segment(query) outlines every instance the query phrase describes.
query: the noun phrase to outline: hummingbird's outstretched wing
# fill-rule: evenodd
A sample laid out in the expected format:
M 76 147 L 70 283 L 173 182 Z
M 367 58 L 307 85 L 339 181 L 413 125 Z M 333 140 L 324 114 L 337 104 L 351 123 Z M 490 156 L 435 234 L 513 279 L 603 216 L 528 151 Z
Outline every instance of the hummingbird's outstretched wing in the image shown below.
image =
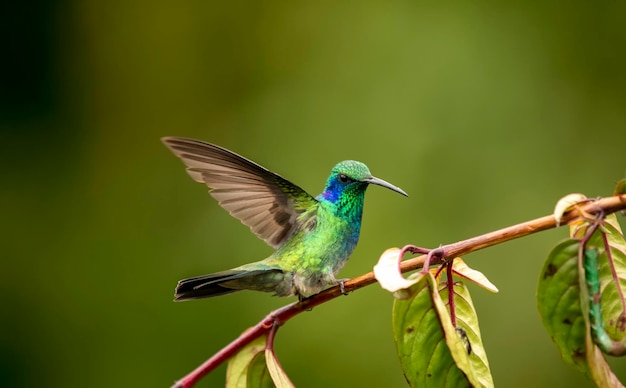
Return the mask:
M 198 182 L 204 183 L 210 188 L 209 192 L 223 208 L 246 225 L 258 236 L 274 248 L 281 246 L 292 234 L 298 225 L 298 216 L 315 204 L 318 201 L 301 188 L 276 174 L 247 159 L 219 146 L 197 140 L 175 137 L 166 137 L 161 139 L 167 147 L 186 164 L 189 175 Z

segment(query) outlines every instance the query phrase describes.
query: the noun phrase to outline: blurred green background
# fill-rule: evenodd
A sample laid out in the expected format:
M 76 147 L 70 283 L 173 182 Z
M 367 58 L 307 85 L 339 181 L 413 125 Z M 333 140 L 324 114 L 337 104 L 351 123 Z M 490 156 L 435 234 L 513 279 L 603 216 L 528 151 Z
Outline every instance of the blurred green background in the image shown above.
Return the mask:
M 555 202 L 564 194 L 608 195 L 626 170 L 626 35 L 624 2 L 510 3 L 491 2 L 434 4 L 409 1 L 277 2 L 41 1 L 4 3 L 0 15 L 4 41 L 0 95 L 2 189 L 2 309 L 0 385 L 10 387 L 167 387 L 272 310 L 291 301 L 252 292 L 181 304 L 172 302 L 174 285 L 181 278 L 221 270 L 265 257 L 272 250 L 217 205 L 184 171 L 183 166 L 158 140 L 166 135 L 195 137 L 227 147 L 294 181 L 314 195 L 320 192 L 331 166 L 343 159 L 356 159 L 367 163 L 374 174 L 407 190 L 409 199 L 376 187 L 369 189 L 360 244 L 340 276 L 354 277 L 370 270 L 384 249 L 409 243 L 432 248 L 551 213 Z M 472 287 L 487 351 L 497 387 L 592 386 L 563 362 L 541 325 L 535 305 L 536 280 L 546 253 L 568 232 L 560 228 L 465 256 L 466 262 L 485 273 L 501 290 L 496 296 Z M 391 296 L 374 285 L 300 315 L 281 329 L 277 339 L 278 356 L 297 387 L 405 386 L 390 330 Z M 202 380 L 201 387 L 223 386 L 224 367 Z M 626 361 L 611 360 L 623 382 L 626 378 Z

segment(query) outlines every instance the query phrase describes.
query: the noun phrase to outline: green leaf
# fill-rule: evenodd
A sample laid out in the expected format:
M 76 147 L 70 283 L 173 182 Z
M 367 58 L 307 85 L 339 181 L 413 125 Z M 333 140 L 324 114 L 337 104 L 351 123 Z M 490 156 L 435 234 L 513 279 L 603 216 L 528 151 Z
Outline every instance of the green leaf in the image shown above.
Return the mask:
M 266 349 L 265 354 L 267 367 L 274 383 L 277 387 L 286 388 L 291 388 L 295 385 L 292 383 L 280 364 L 274 353 L 272 349 Z
M 566 240 L 555 247 L 550 253 L 541 272 L 537 295 L 537 301 L 539 312 L 545 327 L 561 353 L 564 360 L 583 373 L 590 375 L 589 368 L 585 356 L 585 320 L 582 314 L 580 299 L 580 290 L 578 266 L 579 241 L 575 240 Z
M 604 337 L 604 341 L 596 341 L 604 352 L 617 356 L 624 356 L 624 343 L 626 343 L 626 313 L 622 294 L 626 291 L 626 242 L 618 224 L 615 214 L 611 214 L 605 219 L 605 223 L 601 226 L 601 230 L 605 235 L 611 254 L 610 260 L 607 254 L 601 232 L 596 232 L 588 244 L 588 249 L 598 249 L 598 274 L 600 282 L 600 307 L 602 311 L 603 329 L 605 335 L 597 335 L 595 339 Z M 615 270 L 615 277 L 612 275 Z
M 465 372 L 470 373 L 479 381 L 479 384 L 473 383 L 474 386 L 490 387 L 494 385 L 490 370 L 486 352 L 483 345 L 479 327 L 478 318 L 471 297 L 469 290 L 463 282 L 455 282 L 453 290 L 455 294 L 454 297 L 457 326 L 464 330 L 471 345 L 471 354 L 468 356 L 470 369 Z M 448 287 L 444 284 L 439 284 L 440 300 L 448 300 Z M 448 314 L 447 304 L 443 305 L 438 303 L 438 308 L 443 310 L 439 315 Z M 444 325 L 446 332 L 446 337 L 451 336 L 452 325 L 448 326 Z M 457 353 L 452 356 L 459 362 Z M 465 358 L 466 354 L 464 351 L 463 355 Z
M 624 310 L 624 302 L 622 293 L 626 292 L 626 242 L 619 228 L 609 223 L 604 225 L 602 228 L 607 234 L 608 243 L 609 243 L 613 268 L 609 264 L 607 253 L 604 249 L 599 249 L 599 273 L 601 284 L 601 304 L 605 325 L 605 329 L 613 341 L 618 341 L 622 342 L 626 341 L 626 313 Z M 613 269 L 618 281 L 616 283 L 613 278 Z M 610 215 L 615 219 L 615 214 Z M 623 353 L 613 355 L 624 355 Z
M 473 351 L 469 356 L 465 345 L 452 324 L 449 312 L 439 293 L 439 287 L 431 273 L 415 278 L 416 283 L 408 290 L 407 299 L 395 299 L 393 310 L 393 329 L 396 345 L 405 377 L 411 386 L 428 387 L 458 387 L 465 386 L 492 387 L 493 383 L 485 353 L 481 340 L 477 319 L 469 293 L 462 283 L 455 284 L 454 291 L 458 325 L 465 330 Z
M 226 375 L 226 388 L 269 388 L 274 386 L 267 367 L 265 358 L 266 336 L 261 336 L 244 347 L 234 356 L 229 360 Z
M 609 314 L 614 317 L 616 310 L 611 304 L 616 302 L 620 304 L 617 315 L 623 317 L 623 301 L 618 297 L 605 298 L 605 292 L 612 287 L 616 289 L 616 285 L 611 270 L 608 256 L 604 250 L 597 246 L 604 246 L 602 239 L 602 234 L 596 231 L 587 245 L 587 251 L 597 251 L 598 279 L 590 278 L 590 289 L 587 289 L 586 279 L 581 276 L 581 303 L 584 307 L 583 311 L 586 325 L 586 336 L 585 341 L 587 352 L 586 356 L 592 379 L 600 387 L 624 387 L 615 375 L 606 361 L 603 352 L 611 353 L 621 345 L 615 343 L 609 338 L 607 326 L 590 314 L 590 298 L 596 298 L 588 294 L 597 286 L 597 280 L 600 281 L 601 294 L 600 307 L 603 311 L 602 318 Z M 623 236 L 619 230 L 619 225 L 614 214 L 608 216 L 601 228 L 603 232 L 609 232 L 606 236 L 612 255 L 612 260 L 620 286 L 624 290 L 624 273 L 623 268 L 626 261 L 623 257 L 616 257 L 615 247 L 624 245 Z M 595 326 L 593 330 L 594 336 L 592 337 L 591 322 L 592 318 Z M 579 266 L 579 271 L 583 273 L 582 262 Z M 615 323 L 604 321 L 611 325 Z M 600 344 L 602 349 L 596 345 Z M 622 345 L 624 340 L 622 335 Z
M 272 388 L 276 386 L 273 381 L 270 373 L 268 369 L 265 355 L 263 353 L 259 353 L 252 361 L 248 368 L 248 373 L 245 387 L 250 388 Z
M 595 249 L 598 253 L 598 274 L 600 282 L 600 307 L 602 311 L 603 329 L 608 336 L 605 340 L 598 343 L 604 352 L 617 356 L 624 355 L 624 346 L 618 345 L 626 342 L 626 313 L 624 309 L 624 301 L 621 294 L 626 293 L 626 242 L 614 213 L 606 217 L 599 231 L 595 232 L 587 245 L 587 249 Z M 579 236 L 587 231 L 588 225 L 584 224 L 572 233 Z M 610 259 L 606 252 L 602 234 L 604 234 L 610 249 L 611 255 Z M 615 277 L 612 275 L 615 270 Z M 598 334 L 597 338 L 602 336 Z
M 572 226 L 570 233 L 575 239 L 566 240 L 555 247 L 549 255 L 541 274 L 537 294 L 538 308 L 545 327 L 559 349 L 565 361 L 592 379 L 599 386 L 623 386 L 616 377 L 607 363 L 599 347 L 594 343 L 594 339 L 607 351 L 615 352 L 624 346 L 624 332 L 622 324 L 624 319 L 624 307 L 616 285 L 600 231 L 596 231 L 587 245 L 587 250 L 597 251 L 597 279 L 590 278 L 591 293 L 595 292 L 594 287 L 600 282 L 601 296 L 591 300 L 600 299 L 604 332 L 598 331 L 603 329 L 594 326 L 594 338 L 591 333 L 590 310 L 590 296 L 582 265 L 579 259 L 580 239 L 587 231 L 590 225 L 590 220 Z M 626 289 L 626 244 L 614 215 L 608 215 L 600 229 L 605 234 L 611 250 L 613 265 L 621 290 Z M 597 306 L 595 306 L 593 321 L 597 326 Z M 605 341 L 611 335 L 611 340 Z

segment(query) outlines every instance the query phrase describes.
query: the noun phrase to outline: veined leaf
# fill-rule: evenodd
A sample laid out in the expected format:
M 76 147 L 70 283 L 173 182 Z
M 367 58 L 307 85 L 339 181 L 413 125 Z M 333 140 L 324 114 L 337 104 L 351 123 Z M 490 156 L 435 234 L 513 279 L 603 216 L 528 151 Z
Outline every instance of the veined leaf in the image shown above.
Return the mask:
M 478 318 L 473 304 L 469 290 L 463 282 L 456 282 L 453 287 L 456 319 L 457 326 L 464 330 L 471 345 L 471 353 L 468 357 L 472 374 L 479 380 L 480 384 L 476 386 L 490 387 L 494 385 L 490 371 L 487 355 L 483 345 L 478 322 Z M 444 284 L 439 283 L 439 291 L 441 300 L 447 301 L 448 297 L 448 287 Z M 447 303 L 444 307 L 445 314 L 448 314 L 448 307 Z M 458 360 L 458 355 L 453 354 L 453 357 Z
M 601 299 L 602 315 L 605 323 L 604 327 L 611 340 L 622 343 L 626 342 L 626 312 L 623 297 L 626 292 L 626 242 L 617 222 L 615 214 L 611 214 L 607 219 L 607 223 L 602 226 L 602 230 L 606 233 L 607 241 L 610 247 L 611 259 L 613 266 L 612 270 L 607 253 L 604 249 L 599 249 L 598 268 L 601 285 Z M 614 281 L 613 274 L 613 270 L 617 279 L 617 283 Z M 622 356 L 625 354 L 613 354 Z
M 537 293 L 538 308 L 544 324 L 560 351 L 564 360 L 592 379 L 599 386 L 622 386 L 608 365 L 599 347 L 595 344 L 591 333 L 590 312 L 590 298 L 588 286 L 592 286 L 592 292 L 597 292 L 597 283 L 600 283 L 600 297 L 593 295 L 591 301 L 599 301 L 602 312 L 603 327 L 594 326 L 594 333 L 596 340 L 607 353 L 616 352 L 622 349 L 625 340 L 624 325 L 624 301 L 619 295 L 618 286 L 626 290 L 626 245 L 615 216 L 610 214 L 587 244 L 587 249 L 597 253 L 597 273 L 593 274 L 588 285 L 584 275 L 583 264 L 579 259 L 580 241 L 587 231 L 592 221 L 583 221 L 572 226 L 570 232 L 574 239 L 566 240 L 555 247 L 549 255 L 542 272 Z M 611 251 L 611 262 L 605 251 L 601 230 L 605 235 Z M 594 325 L 598 324 L 598 306 L 593 306 Z M 613 274 L 614 269 L 617 283 Z
M 267 336 L 261 336 L 244 347 L 234 356 L 229 360 L 226 375 L 226 388 L 269 388 L 274 387 L 273 383 L 266 365 L 265 352 Z
M 455 285 L 455 304 L 458 304 L 457 313 L 457 322 L 466 332 L 473 351 L 469 356 L 465 346 L 452 323 L 446 305 L 440 296 L 437 283 L 431 273 L 415 278 L 416 283 L 410 287 L 408 299 L 395 299 L 393 310 L 393 329 L 396 345 L 405 376 L 411 386 L 428 387 L 459 387 L 463 386 L 492 387 L 493 383 L 480 335 L 477 318 L 467 290 L 460 282 Z
M 587 249 L 595 249 L 598 253 L 598 274 L 600 282 L 600 304 L 605 331 L 611 341 L 621 343 L 626 342 L 626 319 L 625 302 L 622 297 L 626 290 L 626 242 L 614 213 L 606 217 L 599 231 L 595 232 L 587 245 Z M 574 236 L 579 237 L 587 231 L 588 224 L 584 224 L 573 231 Z M 615 355 L 624 355 L 614 353 L 609 343 L 600 344 L 604 352 Z M 611 256 L 607 255 L 602 234 L 606 237 L 606 242 L 610 248 Z
M 469 280 L 473 282 L 483 288 L 491 292 L 495 293 L 499 292 L 498 288 L 492 283 L 488 279 L 483 273 L 470 267 L 466 264 L 462 258 L 458 257 L 454 259 L 452 267 L 453 273 L 459 276 Z
M 263 353 L 259 353 L 253 360 L 248 369 L 246 388 L 273 388 L 276 386 L 273 382 L 269 371 L 267 365 L 266 359 Z
M 585 320 L 582 313 L 580 299 L 580 290 L 578 264 L 579 241 L 575 240 L 566 240 L 555 247 L 550 253 L 541 272 L 537 295 L 537 302 L 540 315 L 549 334 L 559 349 L 564 360 L 580 371 L 588 375 L 590 373 L 585 356 Z
M 606 275 L 606 268 L 610 266 L 606 252 L 601 256 L 597 256 L 600 250 L 593 246 L 595 238 L 602 240 L 602 236 L 596 230 L 597 236 L 592 238 L 587 247 L 587 252 L 585 252 L 585 262 L 594 256 L 597 261 L 597 273 L 590 275 L 589 282 L 582 276 L 580 278 L 580 296 L 583 314 L 585 321 L 586 332 L 585 341 L 587 351 L 586 358 L 591 376 L 593 380 L 598 386 L 605 387 L 625 387 L 615 375 L 606 361 L 603 353 L 614 350 L 612 341 L 607 333 L 606 324 L 602 325 L 597 320 L 597 316 L 590 314 L 590 298 L 594 297 L 594 304 L 598 295 L 590 296 L 589 292 L 597 288 L 597 283 L 599 280 L 601 289 L 603 285 L 606 281 L 615 285 L 612 275 Z M 607 312 L 603 310 L 607 304 L 601 298 L 600 303 L 600 307 L 603 311 L 603 318 Z M 614 218 L 601 228 L 604 229 L 609 225 L 616 225 L 617 221 Z M 579 263 L 579 272 L 583 273 L 583 263 Z M 607 235 L 607 240 L 613 240 Z M 618 281 L 620 284 L 624 282 L 620 279 Z M 592 332 L 592 317 L 594 326 Z M 591 263 L 587 262 L 585 264 L 589 265 Z M 602 350 L 598 345 L 598 344 L 604 349 Z M 623 307 L 620 311 L 624 312 Z M 601 268 L 605 268 L 604 272 Z M 615 259 L 612 260 L 615 264 Z M 607 270 L 611 272 L 610 268 Z

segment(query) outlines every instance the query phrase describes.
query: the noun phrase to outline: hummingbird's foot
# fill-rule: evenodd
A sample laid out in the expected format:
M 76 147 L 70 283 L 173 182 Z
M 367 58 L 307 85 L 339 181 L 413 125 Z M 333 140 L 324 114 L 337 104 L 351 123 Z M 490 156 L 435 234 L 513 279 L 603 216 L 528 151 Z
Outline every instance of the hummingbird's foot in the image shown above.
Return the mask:
M 348 295 L 348 292 L 346 292 L 344 283 L 349 280 L 351 279 L 347 278 L 342 278 L 344 279 L 339 279 L 338 281 L 340 288 L 341 293 L 346 296 Z

